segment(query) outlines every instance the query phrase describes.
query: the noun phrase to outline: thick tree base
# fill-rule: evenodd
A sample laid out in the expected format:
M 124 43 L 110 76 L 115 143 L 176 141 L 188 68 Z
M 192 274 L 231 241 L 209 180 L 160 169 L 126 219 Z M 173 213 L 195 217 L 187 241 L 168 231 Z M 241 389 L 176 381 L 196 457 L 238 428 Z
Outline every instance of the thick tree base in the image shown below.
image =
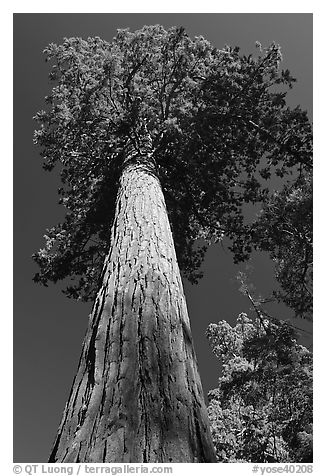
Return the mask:
M 163 196 L 158 179 L 141 164 L 128 165 L 122 175 L 120 191 L 118 196 L 115 222 L 112 229 L 111 248 L 103 268 L 103 284 L 97 295 L 84 344 L 78 370 L 49 462 L 117 462 L 122 463 L 215 462 L 215 455 L 192 340 L 185 299 Z

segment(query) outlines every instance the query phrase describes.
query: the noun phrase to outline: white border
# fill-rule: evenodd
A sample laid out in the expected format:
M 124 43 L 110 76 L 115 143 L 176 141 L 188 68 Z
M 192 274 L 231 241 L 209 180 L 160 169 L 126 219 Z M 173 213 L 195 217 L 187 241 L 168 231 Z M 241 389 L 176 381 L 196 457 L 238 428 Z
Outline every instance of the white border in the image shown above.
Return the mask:
M 315 442 L 314 474 L 322 475 L 322 456 L 325 424 L 324 395 L 325 368 L 324 363 L 325 316 L 323 299 L 325 276 L 325 207 L 325 174 L 324 131 L 325 67 L 325 19 L 322 1 L 284 1 L 275 0 L 271 2 L 234 0 L 226 2 L 199 1 L 193 2 L 166 0 L 162 3 L 143 1 L 125 2 L 99 1 L 95 2 L 65 1 L 47 2 L 43 1 L 30 2 L 22 1 L 13 1 L 1 6 L 0 15 L 2 38 L 1 67 L 2 104 L 1 113 L 2 158 L 1 169 L 2 175 L 1 198 L 1 239 L 2 261 L 1 285 L 3 309 L 1 318 L 2 342 L 0 347 L 2 367 L 1 404 L 2 422 L 1 443 L 1 454 L 8 471 L 4 470 L 4 474 L 12 474 L 12 358 L 12 271 L 12 203 L 9 197 L 12 197 L 12 96 L 13 92 L 12 61 L 13 50 L 12 43 L 13 26 L 12 13 L 177 13 L 314 13 L 314 144 L 315 182 L 314 203 L 315 231 L 314 239 L 315 249 L 315 292 L 315 336 L 314 340 L 315 350 L 315 393 L 314 398 L 315 418 L 314 422 Z M 223 474 L 238 474 L 241 467 L 244 474 L 251 474 L 251 465 L 223 465 Z M 194 465 L 190 468 L 187 464 L 187 473 L 204 469 Z M 205 465 L 205 471 L 211 473 L 210 465 Z

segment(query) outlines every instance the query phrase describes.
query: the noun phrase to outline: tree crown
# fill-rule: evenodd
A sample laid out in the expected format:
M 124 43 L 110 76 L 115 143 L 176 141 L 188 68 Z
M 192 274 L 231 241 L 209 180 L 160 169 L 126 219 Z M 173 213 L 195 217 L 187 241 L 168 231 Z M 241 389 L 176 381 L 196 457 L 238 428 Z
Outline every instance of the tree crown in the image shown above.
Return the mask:
M 110 230 L 119 178 L 128 145 L 137 148 L 142 143 L 144 124 L 151 138 L 157 174 L 161 181 L 169 212 L 180 268 L 190 280 L 196 281 L 206 245 L 196 246 L 197 240 L 202 239 L 209 243 L 220 240 L 225 234 L 231 238 L 231 247 L 236 260 L 244 259 L 252 249 L 246 238 L 249 226 L 244 223 L 243 204 L 265 201 L 269 193 L 266 184 L 273 174 L 284 175 L 296 168 L 307 170 L 311 168 L 311 129 L 306 113 L 298 108 L 292 110 L 286 106 L 286 91 L 294 81 L 289 72 L 280 70 L 281 52 L 275 43 L 267 48 L 258 47 L 258 55 L 241 55 L 238 47 L 218 50 L 202 37 L 190 38 L 183 28 L 166 29 L 158 25 L 146 26 L 138 31 L 120 30 L 110 44 L 97 37 L 85 40 L 78 38 L 65 39 L 61 45 L 50 44 L 45 51 L 47 60 L 53 62 L 49 78 L 55 82 L 51 94 L 46 97 L 47 109 L 35 115 L 41 126 L 35 133 L 35 142 L 41 146 L 45 170 L 51 170 L 59 163 L 62 186 L 59 190 L 60 201 L 67 210 L 64 222 L 46 231 L 46 247 L 33 256 L 41 269 L 34 279 L 44 284 L 68 277 L 79 280 L 67 289 L 68 296 L 93 298 L 104 257 L 108 250 Z

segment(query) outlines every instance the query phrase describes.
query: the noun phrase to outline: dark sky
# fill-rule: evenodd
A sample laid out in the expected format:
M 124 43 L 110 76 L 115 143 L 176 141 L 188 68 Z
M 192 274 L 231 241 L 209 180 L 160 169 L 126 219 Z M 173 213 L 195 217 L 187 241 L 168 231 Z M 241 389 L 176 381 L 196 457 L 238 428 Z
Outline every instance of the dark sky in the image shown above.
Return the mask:
M 288 100 L 292 106 L 299 104 L 312 115 L 312 14 L 142 14 L 14 14 L 14 462 L 46 462 L 56 433 L 77 366 L 91 305 L 86 305 L 68 299 L 60 292 L 60 285 L 44 288 L 33 283 L 32 278 L 37 269 L 31 258 L 32 253 L 42 247 L 45 229 L 57 223 L 63 213 L 57 203 L 56 191 L 59 185 L 56 175 L 44 173 L 38 153 L 32 142 L 34 128 L 33 115 L 44 106 L 44 96 L 49 93 L 48 68 L 41 52 L 49 42 L 61 42 L 64 36 L 100 36 L 110 42 L 117 28 L 130 27 L 131 31 L 147 24 L 161 24 L 166 27 L 183 25 L 191 36 L 202 35 L 218 48 L 222 48 L 225 44 L 238 45 L 244 53 L 254 52 L 256 39 L 266 46 L 275 41 L 281 45 L 284 59 L 283 68 L 289 68 L 298 81 Z M 234 266 L 228 250 L 216 245 L 208 251 L 204 267 L 205 278 L 196 286 L 184 283 L 200 372 L 205 393 L 216 386 L 218 375 L 218 363 L 210 350 L 204 334 L 208 324 L 223 319 L 233 323 L 240 312 L 249 310 L 249 304 L 239 292 L 235 278 L 238 268 Z M 267 295 L 272 285 L 271 276 L 272 266 L 265 257 L 258 256 L 253 260 L 254 269 L 251 278 L 260 294 Z M 295 324 L 311 332 L 311 324 L 297 320 Z M 303 334 L 304 344 L 311 345 L 310 334 Z

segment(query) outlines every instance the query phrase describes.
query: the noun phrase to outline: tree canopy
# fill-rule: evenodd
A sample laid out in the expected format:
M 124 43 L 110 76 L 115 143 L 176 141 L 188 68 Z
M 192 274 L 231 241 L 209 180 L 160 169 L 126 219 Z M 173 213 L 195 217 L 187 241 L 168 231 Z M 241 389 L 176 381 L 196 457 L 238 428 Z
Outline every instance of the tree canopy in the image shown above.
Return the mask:
M 202 37 L 190 38 L 183 28 L 166 29 L 157 25 L 144 27 L 139 31 L 118 30 L 116 37 L 109 43 L 97 37 L 87 39 L 75 38 L 65 39 L 61 45 L 51 44 L 45 49 L 46 59 L 52 63 L 50 78 L 55 84 L 46 99 L 47 107 L 35 115 L 41 126 L 35 133 L 35 141 L 41 148 L 44 169 L 51 170 L 58 164 L 61 178 L 60 201 L 67 211 L 63 222 L 47 230 L 45 247 L 33 256 L 40 268 L 34 279 L 45 284 L 70 277 L 66 293 L 75 298 L 92 299 L 97 289 L 102 263 L 110 245 L 109 239 L 119 178 L 127 148 L 130 143 L 141 153 L 144 125 L 151 137 L 157 174 L 163 187 L 180 267 L 184 274 L 194 282 L 200 277 L 200 267 L 207 245 L 227 235 L 231 240 L 231 246 L 236 262 L 247 258 L 255 244 L 251 225 L 244 222 L 244 204 L 266 202 L 270 194 L 268 183 L 274 175 L 282 176 L 304 174 L 312 168 L 311 127 L 306 113 L 299 108 L 290 109 L 286 104 L 286 93 L 296 80 L 280 68 L 281 56 L 280 47 L 274 43 L 265 49 L 257 43 L 257 55 L 242 55 L 238 47 L 229 47 L 219 50 Z M 198 238 L 204 244 L 198 247 Z

